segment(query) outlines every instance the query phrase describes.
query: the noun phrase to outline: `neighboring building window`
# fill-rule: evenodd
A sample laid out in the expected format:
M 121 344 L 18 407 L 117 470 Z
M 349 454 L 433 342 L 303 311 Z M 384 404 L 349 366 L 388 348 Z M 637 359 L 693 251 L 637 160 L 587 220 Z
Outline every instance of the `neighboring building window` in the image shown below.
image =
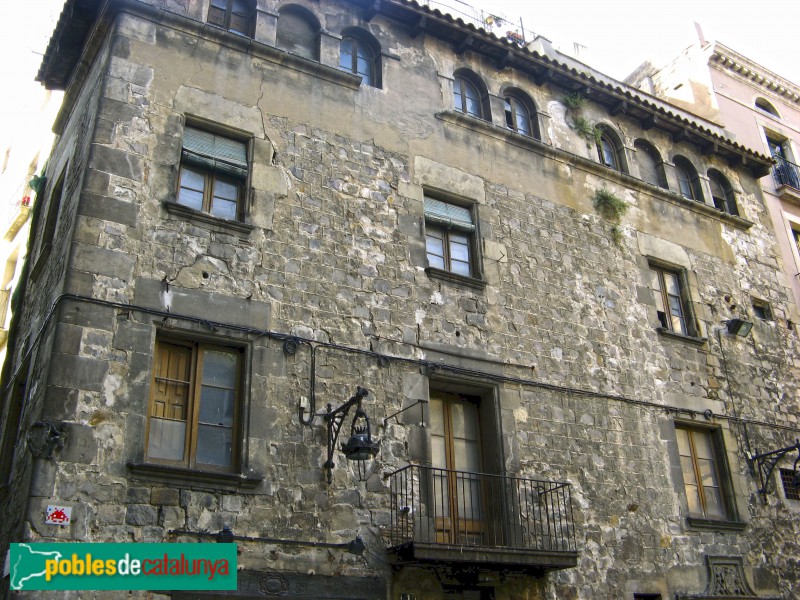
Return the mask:
M 426 247 L 428 266 L 468 277 L 474 276 L 474 245 L 473 241 L 475 229 L 472 213 L 469 208 L 452 204 L 425 196 L 424 205 L 425 219 Z
M 535 108 L 529 98 L 518 91 L 514 90 L 506 93 L 504 100 L 504 106 L 506 126 L 513 131 L 520 134 L 539 139 L 538 126 Z
M 777 186 L 788 185 L 796 189 L 800 189 L 800 167 L 793 162 L 789 145 L 787 140 L 779 140 L 767 134 L 767 141 L 771 156 L 775 159 L 776 163 L 773 167 L 773 173 Z
M 755 102 L 755 107 L 775 117 L 780 118 L 780 116 L 777 111 L 772 104 L 763 98 L 758 98 Z
M 597 150 L 599 159 L 602 164 L 614 170 L 625 172 L 622 154 L 622 145 L 613 133 L 607 127 L 601 127 L 601 132 L 600 137 L 597 142 Z
M 479 410 L 480 398 L 432 391 L 429 404 L 431 442 L 432 489 L 434 497 L 437 542 L 454 544 L 467 543 L 473 545 L 481 541 L 483 517 L 482 513 L 481 480 L 478 474 L 483 471 L 482 460 Z
M 718 171 L 712 169 L 708 171 L 709 183 L 714 204 L 717 209 L 735 216 L 739 216 L 738 208 L 732 187 L 727 179 Z
M 366 32 L 358 29 L 349 29 L 343 36 L 340 46 L 340 69 L 361 76 L 363 83 L 375 87 L 380 87 L 380 49 L 376 40 Z
M 793 500 L 800 500 L 800 475 L 795 469 L 787 469 L 781 468 L 780 472 L 785 498 Z
M 650 285 L 654 295 L 658 319 L 662 328 L 668 331 L 684 335 L 690 335 L 694 334 L 687 309 L 688 304 L 681 272 L 651 265 L 650 269 L 651 281 Z
M 688 199 L 703 202 L 703 197 L 702 190 L 697 172 L 689 161 L 683 157 L 677 156 L 674 160 L 675 169 L 681 195 Z
M 800 253 L 800 230 L 798 229 L 792 228 L 792 234 L 795 246 L 798 253 L 799 255 Z
M 177 203 L 212 215 L 223 219 L 234 220 L 241 218 L 243 212 L 241 206 L 247 174 L 247 151 L 245 143 L 202 130 L 187 126 L 184 131 Z
M 212 24 L 217 25 L 230 31 L 247 36 L 252 36 L 254 21 L 255 7 L 254 3 L 249 0 L 211 0 L 208 13 L 208 22 Z
M 722 446 L 718 430 L 696 428 L 676 423 L 676 432 L 685 492 L 691 516 L 720 520 L 729 518 L 731 511 L 728 505 L 728 493 L 723 483 L 724 470 L 722 462 Z
M 668 187 L 663 166 L 663 162 L 658 152 L 650 143 L 643 140 L 636 140 L 634 146 L 636 153 L 636 158 L 642 180 L 665 189 Z
M 279 15 L 277 24 L 276 43 L 277 47 L 293 54 L 317 61 L 319 60 L 319 42 L 320 26 L 315 16 L 306 8 L 296 5 L 284 5 L 279 10 Z
M 188 342 L 157 340 L 154 359 L 149 411 L 146 455 L 148 461 L 196 469 L 231 471 L 236 469 L 237 426 L 241 392 L 241 349 Z

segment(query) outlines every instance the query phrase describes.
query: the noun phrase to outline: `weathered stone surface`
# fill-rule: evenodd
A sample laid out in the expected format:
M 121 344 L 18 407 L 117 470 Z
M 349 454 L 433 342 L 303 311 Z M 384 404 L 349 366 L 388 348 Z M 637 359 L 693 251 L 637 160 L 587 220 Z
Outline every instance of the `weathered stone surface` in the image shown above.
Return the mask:
M 51 256 L 28 292 L 15 367 L 30 348 L 29 418 L 65 421 L 86 444 L 68 445 L 47 471 L 19 460 L 21 479 L 32 477 L 41 499 L 10 505 L 29 538 L 104 541 L 165 541 L 171 528 L 215 532 L 228 524 L 240 535 L 303 541 L 346 541 L 363 534 L 370 551 L 357 558 L 338 549 L 242 542 L 242 563 L 260 569 L 312 571 L 324 576 L 389 577 L 381 539 L 397 526 L 395 472 L 411 464 L 436 463 L 432 416 L 429 390 L 469 396 L 481 407 L 482 469 L 517 477 L 569 483 L 579 565 L 537 577 L 483 569 L 480 581 L 499 598 L 619 598 L 654 589 L 666 596 L 705 589 L 703 554 L 745 555 L 760 591 L 787 590 L 797 580 L 794 507 L 778 493 L 763 503 L 745 457 L 744 418 L 752 444 L 771 449 L 791 443 L 798 424 L 798 340 L 784 324 L 758 324 L 748 340 L 732 339 L 721 324 L 749 305 L 755 289 L 782 315 L 790 302 L 779 276 L 769 219 L 755 218 L 749 227 L 638 181 L 631 145 L 639 137 L 652 143 L 668 162 L 677 152 L 738 182 L 744 215 L 764 210 L 750 174 L 657 127 L 644 130 L 639 120 L 589 100 L 586 116 L 623 131 L 631 176 L 607 170 L 572 129 L 558 84 L 535 85 L 524 70 L 488 68 L 476 52 L 459 57 L 484 79 L 496 111 L 484 124 L 450 111 L 453 47 L 430 34 L 409 38 L 407 28 L 378 12 L 368 25 L 353 7 L 325 0 L 307 5 L 336 36 L 344 23 L 365 25 L 402 60 L 383 59 L 385 89 L 352 88 L 333 81 L 337 64 L 313 63 L 255 44 L 239 49 L 232 34 L 169 18 L 155 22 L 129 7 L 88 66 L 50 170 L 72 161 Z M 202 434 L 189 437 L 187 458 L 146 473 L 132 465 L 147 461 L 149 428 L 159 392 L 154 340 L 185 344 L 193 358 L 212 348 L 240 349 L 232 474 L 208 468 L 190 450 Z M 178 190 L 183 133 L 186 121 L 249 141 L 252 163 L 242 195 L 245 228 L 208 214 L 166 209 Z M 719 430 L 730 499 L 745 532 L 691 526 L 675 422 Z M 473 209 L 477 227 L 471 252 L 479 278 L 436 277 L 428 267 L 424 195 L 437 195 Z M 351 410 L 333 452 L 332 485 L 325 479 L 328 435 L 324 414 L 350 398 L 358 385 L 371 389 L 362 403 L 381 446 L 374 474 L 362 485 L 339 449 L 350 434 Z M 686 270 L 687 297 L 706 340 L 660 334 L 650 261 Z M 502 112 L 502 92 L 508 84 L 526 91 L 548 114 L 541 141 L 510 138 Z M 393 570 L 387 597 L 438 598 L 457 581 L 414 566 Z M 39 523 L 44 498 L 87 507 L 81 530 L 53 531 Z M 603 186 L 629 202 L 618 241 L 592 205 L 592 194 Z M 192 1 L 160 4 L 203 23 L 208 9 Z M 186 414 L 205 402 L 212 383 L 195 380 Z M 409 500 L 410 520 L 425 514 L 423 490 Z M 64 291 L 85 297 L 61 301 L 51 323 L 45 321 L 50 304 Z M 190 359 L 190 373 L 211 372 L 199 359 Z

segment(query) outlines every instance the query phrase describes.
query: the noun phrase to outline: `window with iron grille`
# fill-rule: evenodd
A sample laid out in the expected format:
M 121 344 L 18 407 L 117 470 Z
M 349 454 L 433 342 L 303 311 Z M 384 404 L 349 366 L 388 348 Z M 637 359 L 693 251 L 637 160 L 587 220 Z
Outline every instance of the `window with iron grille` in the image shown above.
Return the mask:
M 800 476 L 796 470 L 792 469 L 785 469 L 781 468 L 780 472 L 785 498 L 793 500 L 800 500 L 800 479 L 797 478 Z

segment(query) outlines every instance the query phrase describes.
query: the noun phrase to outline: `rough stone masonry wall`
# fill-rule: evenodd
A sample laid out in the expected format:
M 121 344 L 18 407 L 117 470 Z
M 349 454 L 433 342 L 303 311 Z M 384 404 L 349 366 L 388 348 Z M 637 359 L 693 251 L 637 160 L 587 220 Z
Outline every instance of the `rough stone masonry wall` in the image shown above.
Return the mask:
M 17 339 L 22 341 L 8 358 L 14 362 L 10 373 L 17 375 L 16 381 L 27 383 L 26 401 L 22 411 L 21 431 L 26 432 L 31 424 L 42 418 L 42 405 L 46 402 L 45 389 L 50 363 L 47 357 L 52 346 L 53 330 L 52 323 L 45 327 L 45 318 L 52 304 L 63 289 L 77 207 L 80 202 L 84 171 L 90 158 L 90 145 L 110 48 L 108 42 L 99 49 L 95 63 L 86 76 L 86 84 L 75 104 L 71 119 L 55 145 L 46 169 L 47 184 L 43 194 L 37 195 L 39 232 L 44 225 L 51 201 L 59 201 L 58 219 L 49 250 L 43 247 L 41 233 L 32 230 L 28 243 L 29 277 L 38 259 L 44 255 L 35 278 L 28 283 L 28 292 L 24 302 Z M 32 463 L 44 461 L 33 461 L 22 440 L 17 446 L 10 485 L 2 500 L 3 512 L 7 517 L 0 522 L 0 561 L 4 561 L 9 542 L 19 538 L 25 515 L 28 494 L 50 496 L 46 482 L 42 489 L 30 492 Z M 50 196 L 61 174 L 65 175 L 61 199 Z M 27 352 L 31 352 L 29 363 L 24 363 Z M 35 339 L 41 328 L 42 338 Z M 39 484 L 34 478 L 34 488 Z M 30 364 L 29 372 L 24 371 Z
M 125 16 L 115 37 L 75 228 L 70 277 L 71 291 L 95 298 L 196 314 L 200 317 L 415 358 L 431 358 L 509 376 L 672 406 L 735 414 L 762 421 L 792 423 L 797 413 L 796 334 L 764 323 L 747 342 L 722 337 L 723 357 L 715 329 L 734 303 L 747 306 L 749 289 L 763 290 L 778 311 L 787 298 L 776 277 L 769 234 L 760 222 L 746 232 L 692 213 L 703 224 L 686 230 L 724 237 L 736 261 L 688 245 L 682 249 L 696 276 L 696 302 L 709 343 L 698 347 L 659 336 L 645 282 L 648 221 L 659 196 L 636 192 L 578 167 L 502 148 L 496 141 L 481 140 L 487 153 L 501 154 L 530 176 L 517 184 L 481 178 L 479 213 L 487 287 L 483 292 L 432 279 L 423 271 L 422 190 L 434 178 L 477 178 L 481 173 L 468 162 L 430 167 L 416 158 L 441 162 L 442 140 L 435 136 L 408 149 L 377 144 L 343 128 L 285 117 L 280 104 L 305 92 L 311 81 L 276 81 L 275 67 L 210 43 Z M 160 541 L 173 528 L 215 531 L 227 523 L 241 534 L 345 542 L 359 530 L 371 548 L 363 559 L 339 553 L 243 545 L 241 561 L 246 568 L 389 576 L 379 532 L 388 523 L 386 482 L 380 477 L 419 453 L 424 434 L 410 413 L 383 430 L 379 474 L 358 486 L 339 457 L 332 488 L 323 483 L 324 429 L 302 427 L 297 418 L 298 398 L 309 393 L 309 348 L 287 358 L 278 341 L 152 316 L 143 311 L 123 312 L 79 302 L 65 305 L 54 345 L 46 416 L 71 422 L 71 443 L 54 463 L 43 464 L 53 498 L 79 506 L 74 528 L 55 534 L 41 523 L 41 501 L 32 503 L 26 535 L 36 539 Z M 536 583 L 515 578 L 498 583 L 498 598 L 517 597 L 527 587 L 530 598 L 609 598 L 644 589 L 702 591 L 703 553 L 744 555 L 763 589 L 789 589 L 798 566 L 791 564 L 797 511 L 772 499 L 767 509 L 758 504 L 736 427 L 726 426 L 741 505 L 751 521 L 745 534 L 687 531 L 668 446 L 673 417 L 659 408 L 499 382 L 496 386 L 503 420 L 504 460 L 521 474 L 572 482 L 580 565 Z M 126 463 L 141 460 L 154 338 L 159 330 L 242 341 L 250 356 L 247 465 L 265 477 L 253 494 L 213 492 L 198 484 L 175 487 L 131 476 Z M 188 113 L 251 132 L 255 138 L 251 219 L 260 225 L 243 241 L 236 232 L 169 214 L 161 204 L 174 196 L 184 117 Z M 321 351 L 317 365 L 319 404 L 342 402 L 358 383 L 374 390 L 368 408 L 376 421 L 426 394 L 428 379 L 413 365 L 394 362 L 383 368 L 365 356 Z M 606 185 L 633 203 L 621 249 L 614 246 L 587 198 L 598 185 Z M 458 161 L 479 133 L 447 134 Z M 786 436 L 761 425 L 752 429 L 766 444 L 786 444 Z M 429 573 L 399 575 L 393 598 L 410 578 L 436 589 Z M 536 175 L 547 170 L 554 181 L 539 195 Z M 192 57 L 202 60 L 206 74 L 184 72 Z M 747 211 L 759 210 L 757 196 L 743 196 Z M 683 207 L 658 208 L 679 221 Z M 162 294 L 172 293 L 172 304 L 165 308 Z M 775 555 L 774 568 L 760 568 Z

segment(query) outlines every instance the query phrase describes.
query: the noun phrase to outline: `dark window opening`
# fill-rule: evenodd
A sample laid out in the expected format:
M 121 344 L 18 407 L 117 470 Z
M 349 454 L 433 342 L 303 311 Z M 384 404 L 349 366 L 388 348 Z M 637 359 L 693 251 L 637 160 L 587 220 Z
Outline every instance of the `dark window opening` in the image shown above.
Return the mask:
M 777 111 L 772 104 L 763 98 L 758 98 L 755 102 L 755 107 L 773 116 L 780 118 L 780 116 Z
M 754 316 L 759 319 L 769 321 L 773 321 L 773 316 L 770 305 L 766 301 L 758 300 L 753 300 L 752 304 L 753 312 Z
M 796 500 L 800 500 L 800 473 L 793 469 L 785 469 L 781 468 L 780 473 L 784 494 L 787 499 Z
M 662 160 L 656 149 L 651 145 L 643 140 L 636 140 L 634 146 L 636 153 L 636 159 L 639 167 L 640 175 L 642 180 L 665 189 L 668 188 Z
M 681 195 L 688 199 L 703 202 L 703 196 L 701 184 L 697 172 L 689 161 L 682 157 L 675 157 L 674 161 L 675 169 Z
M 713 201 L 716 208 L 722 212 L 726 212 L 735 216 L 739 216 L 739 212 L 734 193 L 730 184 L 726 178 L 716 170 L 712 169 L 708 173 L 710 187 Z

